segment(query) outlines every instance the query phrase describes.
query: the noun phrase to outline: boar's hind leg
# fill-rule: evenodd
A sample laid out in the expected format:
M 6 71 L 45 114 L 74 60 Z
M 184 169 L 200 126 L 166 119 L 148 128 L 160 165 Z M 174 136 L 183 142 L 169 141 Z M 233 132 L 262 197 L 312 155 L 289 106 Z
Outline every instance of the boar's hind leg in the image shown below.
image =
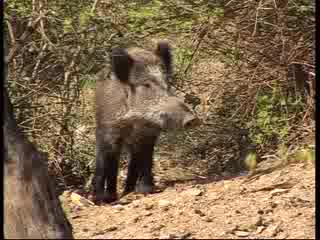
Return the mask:
M 96 165 L 95 182 L 95 193 L 97 202 L 101 201 L 110 202 L 117 200 L 117 184 L 118 166 L 120 151 L 120 146 L 107 143 L 102 144 L 98 144 L 97 147 Z M 106 195 L 104 189 L 105 181 L 107 185 Z

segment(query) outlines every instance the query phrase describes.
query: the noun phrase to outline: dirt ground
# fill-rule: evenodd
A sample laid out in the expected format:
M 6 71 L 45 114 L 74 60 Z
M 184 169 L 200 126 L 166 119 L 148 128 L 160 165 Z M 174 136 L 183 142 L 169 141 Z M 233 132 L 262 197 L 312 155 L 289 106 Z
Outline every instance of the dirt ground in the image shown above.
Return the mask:
M 164 188 L 162 192 L 146 196 L 139 194 L 131 194 L 111 205 L 97 206 L 90 202 L 85 194 L 72 191 L 65 191 L 60 197 L 65 211 L 72 225 L 75 238 L 80 239 L 126 239 L 130 238 L 141 239 L 168 238 L 223 239 L 238 238 L 255 239 L 315 239 L 315 169 L 313 163 L 303 162 L 284 164 L 267 159 L 259 164 L 254 174 L 236 176 L 212 177 L 208 178 L 200 170 L 206 169 L 207 162 L 196 157 L 190 166 L 186 166 L 187 158 L 181 147 L 186 143 L 180 140 L 175 140 L 175 144 L 166 143 L 166 148 L 162 142 L 162 147 L 155 156 L 155 178 L 157 186 Z M 229 159 L 238 159 L 237 151 L 230 146 L 233 142 L 229 139 L 236 139 L 233 133 L 226 131 L 232 124 L 220 115 L 216 114 L 216 109 L 206 110 L 206 105 L 201 106 L 198 114 L 203 113 L 218 118 L 210 121 L 218 124 L 208 130 L 221 129 L 222 134 L 218 131 L 211 136 L 225 137 L 221 144 L 218 139 L 213 139 L 214 145 L 209 147 L 214 153 L 208 153 L 212 158 L 207 160 L 212 163 L 218 162 L 212 167 L 218 169 L 218 165 L 227 159 L 227 150 L 230 154 Z M 215 70 L 224 68 L 221 64 L 213 63 L 208 68 L 198 67 L 200 72 L 195 72 L 194 84 L 197 80 L 202 83 L 198 89 L 192 89 L 196 94 L 204 93 L 208 95 L 221 92 L 226 84 L 227 79 L 219 82 L 220 76 Z M 228 103 L 217 100 L 225 93 L 216 97 L 214 107 L 226 107 Z M 120 172 L 120 188 L 127 173 L 123 168 Z M 87 91 L 88 107 L 92 107 L 90 99 L 93 92 Z M 195 139 L 202 139 L 197 131 L 196 137 L 191 141 L 196 145 L 201 145 Z M 211 78 L 205 78 L 200 76 L 214 76 L 215 84 L 210 84 Z M 86 134 L 86 140 L 90 135 L 94 144 L 94 134 Z M 234 107 L 228 105 L 228 110 L 233 111 Z M 202 89 L 204 79 L 208 81 Z M 176 142 L 184 143 L 177 147 Z M 207 61 L 203 66 L 209 66 Z M 204 139 L 209 138 L 205 134 Z
M 282 238 L 295 239 L 315 239 L 315 169 L 312 163 L 295 163 L 277 169 L 267 168 L 261 170 L 252 175 L 240 176 L 228 179 L 212 180 L 205 179 L 201 181 L 197 180 L 181 183 L 165 188 L 163 192 L 145 196 L 137 194 L 131 194 L 112 205 L 97 206 L 85 198 L 74 192 L 68 191 L 59 196 L 72 224 L 75 238 L 107 239 L 140 238 L 209 238 L 213 239 L 242 238 L 278 239 Z
M 259 164 L 254 174 L 236 176 L 212 177 L 208 178 L 200 170 L 206 169 L 207 161 L 194 157 L 191 165 L 186 167 L 187 157 L 181 149 L 185 142 L 175 138 L 175 144 L 166 143 L 166 147 L 162 144 L 155 157 L 155 178 L 157 186 L 163 188 L 162 192 L 146 196 L 139 194 L 131 194 L 111 205 L 97 206 L 90 202 L 85 194 L 72 191 L 65 191 L 60 197 L 65 211 L 73 227 L 73 233 L 76 239 L 153 239 L 157 238 L 164 239 L 182 238 L 209 239 L 252 238 L 265 239 L 315 239 L 315 169 L 313 163 L 303 162 L 283 164 L 267 159 Z M 209 147 L 214 153 L 208 153 L 212 158 L 207 160 L 212 163 L 221 163 L 227 159 L 227 149 L 230 154 L 229 159 L 238 159 L 239 157 L 231 146 L 236 138 L 234 133 L 227 131 L 233 123 L 229 121 L 228 115 L 224 117 L 216 113 L 219 108 L 233 112 L 236 107 L 227 104 L 227 100 L 233 104 L 234 98 L 223 100 L 223 95 L 230 95 L 222 91 L 229 82 L 233 85 L 232 78 L 225 79 L 220 76 L 223 66 L 214 61 L 209 65 L 208 61 L 204 61 L 198 68 L 199 72 L 194 72 L 193 84 L 199 87 L 192 90 L 198 95 L 204 97 L 217 93 L 212 109 L 208 109 L 206 104 L 199 105 L 197 113 L 206 119 L 208 115 L 216 118 L 206 120 L 217 124 L 209 127 L 208 131 L 223 129 L 211 136 L 218 136 L 224 140 L 220 144 L 219 139 L 213 139 L 214 145 Z M 120 173 L 120 188 L 127 173 L 122 169 Z M 196 140 L 202 139 L 197 129 L 196 137 L 190 142 L 200 146 Z M 92 106 L 90 99 L 93 92 L 88 90 L 87 97 L 89 110 Z M 94 135 L 86 134 L 86 140 L 90 135 L 94 144 Z M 219 164 L 215 164 L 212 168 L 217 168 Z M 177 142 L 184 143 L 177 147 Z M 203 139 L 209 138 L 206 134 Z M 211 83 L 215 78 L 215 84 Z

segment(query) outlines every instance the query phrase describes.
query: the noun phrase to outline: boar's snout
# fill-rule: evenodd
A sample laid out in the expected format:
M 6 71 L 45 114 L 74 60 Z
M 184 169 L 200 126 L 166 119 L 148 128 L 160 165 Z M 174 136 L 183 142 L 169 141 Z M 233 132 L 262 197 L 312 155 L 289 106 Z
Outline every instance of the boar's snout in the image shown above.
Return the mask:
M 190 112 L 185 112 L 182 114 L 163 112 L 160 115 L 160 125 L 162 129 L 186 129 L 195 127 L 199 125 L 200 125 L 200 120 L 194 115 Z
M 201 123 L 198 117 L 182 102 L 177 98 L 171 96 L 161 110 L 160 117 L 161 127 L 164 129 L 173 129 L 190 128 L 198 126 Z

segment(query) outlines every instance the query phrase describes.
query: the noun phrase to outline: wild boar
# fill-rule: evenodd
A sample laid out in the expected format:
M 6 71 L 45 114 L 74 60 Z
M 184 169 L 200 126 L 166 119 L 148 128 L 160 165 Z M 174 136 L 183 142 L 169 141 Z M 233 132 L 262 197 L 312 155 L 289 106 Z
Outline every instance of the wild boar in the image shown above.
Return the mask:
M 108 73 L 105 69 L 99 73 L 96 85 L 96 168 L 93 187 L 96 202 L 111 202 L 117 199 L 117 186 L 118 164 L 121 151 L 124 146 L 129 153 L 130 157 L 123 195 L 135 190 L 140 192 L 151 193 L 154 189 L 154 184 L 152 171 L 154 147 L 162 129 L 182 129 L 194 126 L 199 124 L 199 120 L 187 105 L 179 98 L 174 95 L 170 86 L 170 81 L 173 69 L 173 62 L 171 49 L 168 43 L 164 41 L 159 41 L 154 52 L 138 48 L 113 48 L 111 55 L 111 68 Z M 139 179 L 139 185 L 136 184 Z

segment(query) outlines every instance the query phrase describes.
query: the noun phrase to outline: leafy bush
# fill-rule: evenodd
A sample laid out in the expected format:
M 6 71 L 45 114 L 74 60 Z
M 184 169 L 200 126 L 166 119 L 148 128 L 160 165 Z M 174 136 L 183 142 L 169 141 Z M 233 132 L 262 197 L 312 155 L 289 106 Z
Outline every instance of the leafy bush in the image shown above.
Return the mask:
M 231 167 L 228 162 L 238 162 L 241 149 L 246 149 L 240 143 L 237 129 L 249 129 L 249 139 L 258 147 L 257 155 L 278 149 L 280 145 L 293 145 L 291 134 L 303 132 L 305 128 L 313 129 L 314 123 L 307 118 L 305 100 L 292 94 L 291 85 L 287 77 L 288 66 L 293 62 L 299 62 L 314 65 L 315 47 L 315 1 L 299 0 L 286 2 L 262 1 L 230 1 L 226 7 L 224 1 L 189 0 L 141 1 L 113 0 L 109 1 L 90 1 L 47 1 L 25 1 L 14 0 L 5 2 L 5 27 L 10 36 L 9 41 L 10 49 L 18 41 L 29 22 L 34 22 L 43 9 L 44 17 L 9 64 L 9 78 L 8 85 L 20 126 L 24 129 L 25 133 L 45 151 L 49 152 L 49 168 L 64 179 L 79 179 L 84 182 L 94 169 L 95 146 L 94 139 L 95 122 L 94 117 L 94 100 L 89 93 L 94 89 L 96 73 L 108 63 L 111 46 L 144 46 L 156 39 L 167 38 L 175 45 L 176 88 L 178 93 L 196 100 L 194 108 L 198 113 L 205 112 L 206 122 L 199 128 L 188 133 L 166 133 L 161 138 L 161 146 L 169 146 L 172 150 L 174 143 L 179 150 L 186 149 L 194 155 L 189 154 L 196 165 L 201 163 L 203 168 L 211 168 L 218 174 Z M 259 156 L 251 155 L 249 161 L 249 168 L 254 168 Z M 182 162 L 187 155 L 182 152 L 180 157 Z M 78 131 L 84 128 L 85 132 L 79 135 Z M 8 27 L 12 27 L 12 37 Z

